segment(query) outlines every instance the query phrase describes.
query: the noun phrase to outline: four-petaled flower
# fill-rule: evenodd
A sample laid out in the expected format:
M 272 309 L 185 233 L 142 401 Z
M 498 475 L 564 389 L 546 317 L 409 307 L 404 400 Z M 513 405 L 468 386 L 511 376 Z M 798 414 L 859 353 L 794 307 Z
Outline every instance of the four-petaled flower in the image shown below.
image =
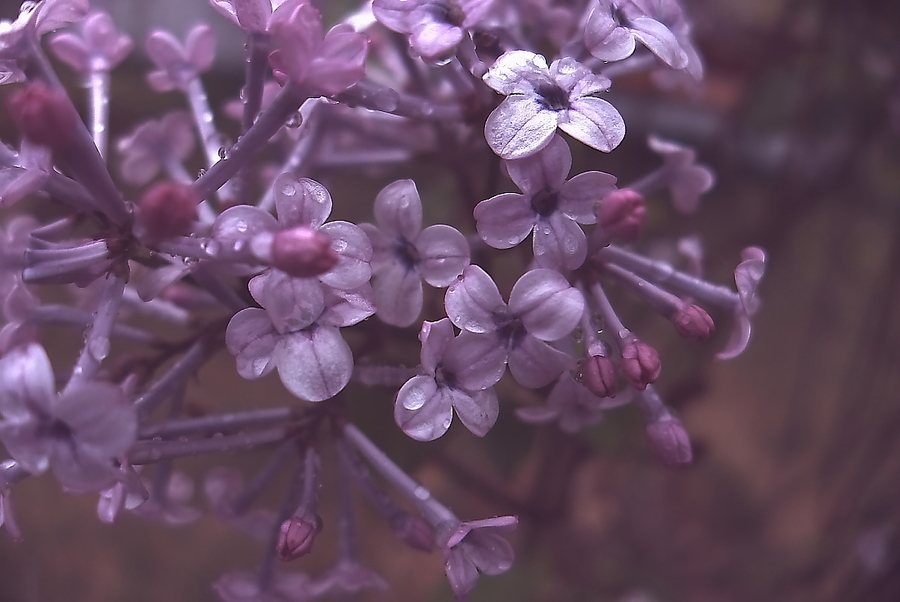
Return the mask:
M 596 95 L 609 89 L 610 79 L 595 74 L 571 57 L 558 58 L 548 66 L 543 56 L 524 50 L 514 50 L 501 55 L 483 77 L 486 84 L 507 97 L 489 116 L 485 125 L 485 137 L 492 150 L 504 159 L 518 159 L 531 155 L 547 145 L 558 128 L 587 145 L 608 153 L 623 140 L 625 133 L 624 121 L 614 106 Z
M 148 74 L 148 82 L 156 91 L 167 91 L 175 89 L 186 89 L 197 76 L 211 67 L 215 57 L 216 37 L 211 27 L 201 24 L 191 29 L 183 46 L 171 33 L 163 31 L 153 31 L 146 41 L 147 54 L 159 69 Z
M 585 26 L 584 38 L 586 47 L 593 56 L 604 61 L 617 61 L 632 56 L 636 46 L 636 40 L 641 42 L 657 57 L 671 67 L 677 69 L 684 68 L 688 62 L 688 57 L 676 37 L 668 27 L 651 16 L 631 0 L 599 0 L 589 17 Z
M 559 270 L 564 269 L 572 270 L 581 266 L 585 260 L 587 248 L 586 237 L 579 224 L 591 224 L 596 222 L 596 203 L 615 188 L 616 177 L 602 172 L 584 172 L 566 181 L 572 162 L 571 154 L 565 140 L 555 135 L 548 145 L 530 157 L 506 162 L 507 172 L 524 194 L 504 193 L 481 202 L 473 209 L 479 234 L 486 243 L 495 248 L 505 249 L 517 245 L 533 231 L 533 249 L 535 262 L 541 267 Z
M 514 560 L 514 552 L 511 545 L 500 533 L 513 529 L 519 520 L 514 516 L 502 516 L 460 523 L 456 525 L 438 527 L 438 541 L 444 551 L 445 571 L 456 598 L 462 598 L 472 590 L 478 578 L 479 573 L 490 575 L 499 575 L 509 570 Z
M 440 60 L 452 56 L 456 48 L 466 35 L 466 30 L 474 25 L 487 15 L 491 8 L 494 0 L 374 0 L 372 8 L 376 19 L 388 28 L 399 33 L 409 34 L 409 43 L 418 54 L 429 60 Z

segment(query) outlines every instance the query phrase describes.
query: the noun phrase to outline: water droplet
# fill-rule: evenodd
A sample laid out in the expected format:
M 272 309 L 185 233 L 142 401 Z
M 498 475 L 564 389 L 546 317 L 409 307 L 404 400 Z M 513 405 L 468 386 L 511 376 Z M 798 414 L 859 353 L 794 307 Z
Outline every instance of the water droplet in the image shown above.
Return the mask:
M 110 349 L 110 343 L 108 338 L 104 337 L 92 337 L 87 340 L 88 350 L 93 358 L 98 361 L 102 361 L 109 355 Z
M 297 191 L 293 183 L 286 183 L 282 189 L 282 193 L 284 196 L 291 197 L 295 195 Z
M 206 171 L 205 169 L 200 169 L 199 171 L 198 169 L 197 176 L 198 178 L 202 178 L 205 175 Z
M 228 149 L 223 146 L 224 147 L 219 147 L 217 154 L 220 160 L 225 160 L 228 156 Z
M 575 342 L 580 343 L 584 340 L 584 333 L 582 329 L 581 328 L 577 328 L 573 331 L 572 336 Z
M 618 331 L 618 337 L 622 339 L 629 337 L 631 333 L 628 329 L 624 328 L 623 328 Z
M 293 129 L 299 128 L 303 122 L 303 118 L 301 113 L 295 112 L 289 119 L 286 124 L 287 127 Z
M 220 251 L 220 245 L 217 241 L 213 240 L 209 240 L 201 244 L 202 249 L 208 256 L 213 257 L 217 256 Z
M 445 418 L 442 422 L 442 427 L 445 429 L 449 429 L 450 426 L 452 422 L 452 416 Z
M 430 492 L 426 488 L 422 486 L 417 486 L 413 492 L 416 498 L 423 501 L 428 500 L 431 496 Z
M 390 88 L 385 88 L 375 93 L 372 98 L 372 104 L 374 108 L 386 112 L 390 112 L 396 110 L 398 105 L 399 97 L 398 93 L 394 90 Z

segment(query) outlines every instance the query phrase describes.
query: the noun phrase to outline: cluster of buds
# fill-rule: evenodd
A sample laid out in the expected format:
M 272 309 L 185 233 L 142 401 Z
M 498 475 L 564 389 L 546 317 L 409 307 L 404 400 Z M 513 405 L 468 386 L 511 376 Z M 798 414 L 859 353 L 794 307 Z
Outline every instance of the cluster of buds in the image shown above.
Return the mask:
M 231 467 L 217 467 L 203 481 L 210 513 L 266 545 L 257 571 L 225 573 L 213 586 L 224 601 L 309 601 L 388 585 L 362 562 L 353 515 L 354 488 L 365 496 L 401 541 L 422 552 L 440 551 L 454 595 L 466 596 L 481 574 L 503 574 L 513 563 L 513 548 L 503 535 L 518 523 L 512 516 L 462 521 L 378 448 L 349 418 L 351 380 L 361 387 L 393 387 L 398 433 L 426 442 L 446 434 L 455 416 L 474 435 L 486 436 L 500 416 L 496 387 L 509 369 L 510 386 L 546 391 L 545 405 L 516 408 L 519 419 L 575 432 L 596 423 L 612 408 L 633 402 L 641 408 L 651 448 L 667 466 L 691 462 L 688 432 L 652 387 L 663 371 L 658 352 L 623 325 L 606 292 L 617 286 L 665 316 L 684 339 L 703 343 L 714 335 L 713 314 L 730 321 L 733 333 L 719 357 L 733 358 L 746 348 L 766 257 L 758 248 L 745 249 L 732 289 L 702 280 L 698 246 L 685 243 L 681 267 L 639 252 L 649 195 L 669 190 L 676 211 L 693 212 L 714 179 L 689 148 L 653 137 L 648 141 L 663 163 L 625 187 L 611 174 L 593 170 L 571 176 L 573 145 L 611 153 L 625 137 L 625 122 L 606 94 L 618 77 L 647 72 L 692 87 L 703 74 L 687 20 L 676 0 L 600 0 L 560 4 L 538 0 L 369 0 L 328 29 L 313 0 L 209 0 L 244 38 L 248 61 L 240 101 L 214 113 L 200 77 L 214 62 L 217 39 L 208 25 L 195 26 L 183 42 L 166 31 L 153 32 L 144 47 L 155 68 L 146 78 L 151 89 L 183 94 L 187 110 L 156 116 L 116 142 L 117 161 L 109 162 L 110 79 L 133 45 L 106 13 L 91 12 L 87 0 L 25 2 L 16 21 L 0 23 L 0 84 L 10 84 L 4 107 L 21 136 L 17 146 L 0 145 L 0 207 L 27 207 L 3 223 L 0 254 L 3 327 L 0 331 L 0 439 L 7 458 L 0 466 L 0 524 L 19 538 L 11 502 L 17 482 L 50 471 L 66 490 L 98 493 L 98 517 L 111 523 L 123 510 L 177 525 L 203 515 L 191 502 L 194 479 L 174 469 L 181 457 L 270 448 L 272 457 L 247 480 Z M 207 415 L 188 415 L 184 406 L 194 374 L 223 347 L 233 355 L 237 374 L 252 381 L 277 370 L 289 403 L 226 413 L 210 406 Z M 317 512 L 323 455 L 330 451 L 336 471 L 338 556 L 332 569 L 314 577 L 279 565 L 308 554 L 318 536 L 332 532 Z M 389 175 L 428 159 L 457 183 L 457 193 L 424 189 L 413 179 L 398 179 L 364 199 L 370 210 L 338 193 L 342 173 Z M 40 327 L 52 323 L 87 333 L 74 365 L 52 365 Z M 83 121 L 45 55 L 45 46 L 87 82 L 89 117 Z M 399 343 L 416 340 L 422 349 L 416 368 L 382 364 Z M 285 472 L 290 473 L 280 508 L 266 509 L 259 494 Z M 494 278 L 503 255 L 505 269 L 518 264 L 521 274 L 505 298 Z M 231 116 L 238 119 L 241 135 L 231 145 L 215 123 Z M 366 223 L 328 220 L 334 206 Z M 196 178 L 186 167 L 198 154 L 205 165 Z M 531 237 L 532 252 L 510 251 Z M 455 223 L 424 224 L 436 215 Z

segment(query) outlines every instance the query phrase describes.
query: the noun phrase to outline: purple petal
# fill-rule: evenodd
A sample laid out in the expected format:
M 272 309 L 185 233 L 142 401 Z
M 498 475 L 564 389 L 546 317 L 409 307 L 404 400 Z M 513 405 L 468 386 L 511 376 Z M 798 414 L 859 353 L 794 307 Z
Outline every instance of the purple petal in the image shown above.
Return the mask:
M 276 330 L 282 334 L 296 331 L 306 328 L 315 322 L 325 309 L 324 293 L 322 284 L 314 278 L 293 278 L 278 270 L 271 269 L 251 280 L 248 287 L 252 295 L 265 309 Z
M 274 11 L 269 21 L 269 30 L 276 50 L 270 57 L 270 62 L 275 69 L 286 74 L 293 80 L 299 83 L 304 81 L 324 37 L 321 15 L 315 7 L 306 2 L 285 2 Z
M 542 340 L 551 341 L 562 338 L 571 332 L 579 322 L 584 309 L 584 300 L 580 291 L 570 285 L 564 277 L 555 271 L 544 269 L 536 269 L 528 272 L 521 277 L 514 286 L 510 295 L 510 309 L 519 317 L 530 334 Z
M 429 441 L 439 438 L 448 430 L 452 420 L 452 400 L 453 390 L 447 387 L 439 387 L 432 376 L 415 376 L 403 385 L 397 395 L 394 412 L 395 421 L 408 436 L 419 441 Z
M 50 46 L 56 56 L 61 60 L 79 72 L 86 72 L 89 66 L 90 58 L 89 50 L 82 38 L 70 33 L 65 33 L 54 36 L 50 41 Z
M 643 43 L 651 52 L 668 65 L 675 69 L 681 69 L 687 66 L 688 58 L 675 36 L 665 25 L 654 19 L 647 17 L 636 17 L 629 23 L 633 37 Z
M 49 359 L 43 348 L 37 344 L 30 345 L 13 349 L 0 360 L 0 412 L 6 420 L 18 422 L 30 419 L 33 413 L 32 407 L 49 414 L 56 395 L 54 387 L 54 376 Z
M 420 355 L 421 366 L 427 373 L 433 375 L 438 365 L 441 361 L 448 344 L 454 337 L 454 331 L 450 319 L 444 318 L 436 322 L 423 321 L 418 337 L 422 345 Z
M 585 44 L 591 54 L 597 59 L 608 62 L 617 61 L 627 58 L 633 54 L 636 46 L 634 37 L 628 29 L 616 26 L 609 30 L 605 19 L 601 22 L 600 18 L 595 19 L 596 14 L 603 11 L 594 11 L 585 31 Z
M 552 214 L 547 218 L 539 221 L 534 230 L 533 251 L 536 264 L 543 268 L 558 270 L 564 269 L 573 270 L 581 266 L 586 258 L 587 246 L 586 237 L 580 226 L 570 218 L 557 212 Z
M 96 491 L 111 487 L 116 481 L 116 472 L 111 459 L 95 457 L 75 447 L 68 441 L 55 441 L 52 446 L 51 454 L 51 465 L 54 475 L 63 487 L 76 491 Z
M 326 35 L 306 75 L 305 83 L 317 91 L 326 94 L 336 94 L 345 90 L 358 82 L 364 74 L 368 45 L 368 38 L 354 31 L 348 24 L 341 24 L 332 28 Z
M 746 348 L 751 337 L 752 329 L 752 323 L 749 315 L 742 311 L 738 311 L 733 314 L 733 321 L 732 330 L 724 349 L 716 354 L 716 358 L 724 360 L 732 359 L 740 355 Z
M 179 41 L 171 34 L 165 31 L 154 31 L 149 36 L 145 44 L 147 53 L 153 62 L 162 70 L 167 71 L 173 67 L 180 66 L 187 62 L 187 57 Z
M 235 314 L 231 319 L 226 330 L 225 338 L 227 347 L 235 358 L 239 375 L 246 379 L 256 379 L 268 374 L 275 367 L 271 360 L 279 337 L 272 324 L 271 320 L 265 310 L 257 308 L 247 308 Z
M 201 24 L 194 27 L 189 33 L 186 40 L 186 53 L 189 60 L 193 67 L 199 72 L 203 72 L 209 69 L 212 65 L 215 59 L 216 39 L 214 32 L 209 26 Z
M 43 34 L 64 27 L 81 20 L 86 16 L 89 9 L 89 0 L 46 0 L 35 8 L 38 13 L 35 20 L 35 28 L 39 38 Z
M 494 321 L 494 313 L 505 310 L 506 306 L 501 297 L 496 285 L 491 278 L 483 269 L 476 265 L 470 265 L 463 272 L 462 276 L 448 288 L 445 298 L 445 308 L 448 316 L 458 328 L 477 333 L 482 333 L 496 330 L 497 326 Z
M 413 11 L 425 4 L 427 0 L 374 0 L 372 8 L 375 18 L 387 28 L 400 33 L 409 33 L 409 18 Z
M 538 82 L 550 82 L 549 70 L 546 60 L 543 56 L 524 50 L 513 50 L 505 53 L 498 58 L 483 77 L 484 82 L 494 90 L 504 95 L 517 94 L 528 94 L 532 93 Z
M 526 157 L 538 151 L 548 144 L 555 132 L 560 119 L 560 113 L 546 109 L 537 98 L 531 95 L 518 95 L 508 97 L 489 116 L 485 124 L 485 137 L 492 150 L 503 159 L 518 159 Z M 624 124 L 621 130 L 624 136 Z M 566 115 L 569 111 L 561 114 Z
M 443 364 L 448 371 L 453 374 L 460 387 L 469 391 L 477 391 L 486 389 L 497 383 L 504 374 L 508 353 L 495 334 L 475 334 L 464 330 L 461 334 L 448 343 L 443 359 Z
M 735 282 L 739 297 L 745 313 L 752 315 L 758 308 L 758 301 L 756 297 L 756 292 L 765 270 L 765 253 L 759 247 L 748 247 L 742 251 L 742 261 L 735 270 Z
M 493 427 L 499 417 L 499 404 L 495 391 L 491 388 L 486 390 L 472 392 L 454 391 L 452 402 L 458 416 L 467 429 L 477 436 L 482 437 Z
M 422 227 L 422 207 L 420 198 L 415 183 L 411 180 L 407 179 L 393 182 L 380 191 L 375 199 L 374 208 L 375 219 L 381 231 L 390 237 L 402 237 L 409 241 L 415 240 Z
M 318 326 L 282 337 L 275 351 L 275 358 L 280 378 L 287 389 L 296 396 L 307 401 L 316 402 L 331 398 L 343 389 L 348 383 L 353 370 L 353 357 L 350 349 L 337 328 L 326 326 Z
M 488 575 L 496 575 L 504 573 L 511 568 L 514 558 L 514 553 L 511 545 L 501 536 L 496 533 L 475 530 L 463 540 L 461 545 L 469 559 L 473 562 L 479 571 Z
M 373 251 L 370 241 L 364 231 L 353 223 L 341 221 L 327 223 L 318 230 L 327 234 L 332 238 L 332 250 L 338 255 L 338 261 L 334 268 L 318 277 L 322 282 L 331 287 L 347 290 L 357 288 L 368 282 L 372 274 L 370 262 L 372 257 Z
M 561 113 L 559 120 L 559 128 L 583 143 L 603 152 L 609 152 L 617 146 L 624 139 L 625 131 L 625 125 L 623 119 L 613 105 L 601 99 L 593 97 L 582 97 L 572 101 L 570 109 Z
M 570 100 L 603 92 L 610 88 L 611 82 L 606 76 L 595 74 L 589 69 L 571 57 L 564 57 L 554 61 L 550 66 L 550 75 L 559 87 L 566 91 Z
M 373 272 L 377 272 L 396 262 L 396 254 L 394 250 L 394 242 L 395 238 L 387 236 L 377 226 L 367 223 L 363 223 L 358 225 L 365 233 L 368 237 L 373 248 L 373 252 L 372 259 L 370 263 Z
M 301 225 L 305 225 L 317 228 L 323 225 L 332 211 L 332 199 L 330 194 L 324 186 L 313 180 L 306 178 L 297 179 L 291 173 L 283 173 L 277 177 L 273 185 L 278 222 L 285 228 Z
M 536 214 L 527 198 L 523 195 L 514 193 L 504 193 L 478 203 L 473 212 L 476 222 L 476 227 L 480 237 L 491 247 L 502 249 L 510 248 L 520 243 L 531 233 L 536 221 Z
M 447 58 L 452 55 L 456 47 L 462 40 L 465 34 L 463 29 L 451 23 L 432 19 L 420 22 L 411 29 L 410 44 L 423 58 L 431 60 Z M 426 12 L 426 9 L 420 12 Z
M 436 287 L 445 287 L 450 285 L 463 271 L 470 264 L 470 252 L 468 243 L 464 235 L 454 228 L 448 225 L 438 224 L 429 227 L 422 231 L 415 240 L 415 246 L 419 256 L 418 271 L 427 283 Z
M 72 432 L 80 453 L 86 453 L 98 459 L 111 459 L 124 453 L 135 442 L 137 426 L 137 417 L 134 407 L 127 400 L 121 388 L 107 383 L 88 382 L 61 394 L 55 405 L 54 412 L 55 416 L 67 424 Z
M 572 165 L 572 155 L 567 143 L 559 136 L 554 134 L 549 143 L 542 149 L 532 156 L 521 159 L 507 161 L 506 166 L 509 176 L 518 187 L 527 195 L 532 195 L 542 191 L 559 191 L 565 182 Z
M 213 225 L 211 236 L 219 243 L 229 247 L 238 244 L 244 244 L 253 237 L 264 232 L 275 232 L 281 229 L 278 222 L 270 213 L 256 207 L 245 205 L 238 205 L 227 209 L 219 215 Z M 245 275 L 258 272 L 260 268 L 243 264 L 221 263 L 221 267 L 230 273 Z
M 356 324 L 374 314 L 376 309 L 372 287 L 367 283 L 357 289 L 347 290 L 342 290 L 329 287 L 325 288 L 325 300 L 326 308 L 319 320 L 320 324 L 338 327 L 344 327 Z
M 568 355 L 535 338 L 529 334 L 509 353 L 508 365 L 513 378 L 520 384 L 527 388 L 539 388 L 551 383 L 566 369 L 572 367 L 574 362 Z
M 18 462 L 24 469 L 33 474 L 40 474 L 47 470 L 50 464 L 53 442 L 40 434 L 38 421 L 20 422 L 2 421 L 0 425 L 0 438 L 7 453 Z
M 421 280 L 419 274 L 414 270 L 408 269 L 398 261 L 377 273 L 373 280 L 373 286 L 377 309 L 376 314 L 382 321 L 393 326 L 404 327 L 413 324 L 421 312 L 423 301 L 423 293 Z
M 463 599 L 474 587 L 477 581 L 479 574 L 475 564 L 466 556 L 460 548 L 455 548 L 446 553 L 445 558 L 445 572 L 454 594 L 457 599 Z
M 670 185 L 673 203 L 676 209 L 684 213 L 692 213 L 698 209 L 700 196 L 711 189 L 715 179 L 712 171 L 704 166 L 693 165 L 679 172 L 675 179 Z
M 616 177 L 607 173 L 595 171 L 590 171 L 579 174 L 570 179 L 561 187 L 559 195 L 559 212 L 582 224 L 591 224 L 596 223 L 596 205 L 602 198 L 615 189 Z

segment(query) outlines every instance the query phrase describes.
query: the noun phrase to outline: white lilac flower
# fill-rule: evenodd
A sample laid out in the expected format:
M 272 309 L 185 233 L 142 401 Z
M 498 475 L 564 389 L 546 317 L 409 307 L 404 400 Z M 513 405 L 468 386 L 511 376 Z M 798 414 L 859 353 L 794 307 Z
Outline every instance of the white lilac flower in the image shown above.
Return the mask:
M 661 60 L 671 67 L 681 69 L 687 65 L 688 58 L 672 31 L 662 23 L 654 18 L 631 0 L 599 0 L 588 18 L 584 33 L 585 45 L 593 56 L 604 61 L 618 61 L 633 55 L 637 40 L 643 44 Z
M 499 414 L 499 404 L 493 389 L 489 387 L 484 390 L 469 389 L 458 382 L 456 374 L 462 373 L 471 360 L 454 341 L 453 327 L 449 319 L 445 318 L 437 322 L 424 322 L 419 335 L 422 346 L 420 360 L 423 374 L 414 377 L 405 383 L 397 395 L 394 414 L 396 422 L 406 434 L 415 439 L 425 441 L 437 439 L 447 431 L 451 423 L 454 410 L 466 427 L 477 436 L 484 436 L 495 423 Z
M 422 204 L 414 182 L 410 180 L 400 180 L 385 187 L 378 195 L 375 201 L 374 212 L 377 225 L 361 224 L 373 244 L 372 268 L 374 273 L 373 286 L 377 308 L 376 315 L 387 324 L 404 327 L 410 325 L 419 317 L 423 302 L 422 280 L 435 287 L 448 287 L 470 262 L 469 246 L 464 236 L 453 227 L 441 224 L 422 229 Z
M 478 233 L 487 244 L 495 248 L 504 249 L 517 245 L 533 231 L 533 251 L 536 264 L 543 268 L 572 270 L 581 266 L 585 259 L 587 250 L 586 236 L 579 224 L 592 224 L 596 222 L 596 204 L 607 194 L 615 189 L 616 176 L 595 171 L 581 173 L 570 179 L 566 179 L 571 168 L 572 158 L 567 144 L 560 136 L 554 136 L 548 145 L 528 158 L 506 161 L 507 172 L 524 194 L 504 193 L 481 202 L 474 209 Z
M 88 381 L 74 386 L 59 394 L 55 392 L 53 370 L 45 351 L 40 345 L 32 344 L 11 350 L 0 361 L 0 438 L 9 454 L 31 473 L 42 473 L 49 468 L 64 487 L 75 490 L 97 490 L 107 488 L 115 482 L 117 473 L 113 460 L 126 452 L 135 441 L 137 421 L 135 411 L 120 388 L 112 384 Z
M 584 307 L 583 295 L 557 272 L 546 269 L 536 269 L 525 273 L 512 288 L 508 306 L 502 299 L 495 283 L 482 268 L 471 264 L 455 283 L 449 287 L 444 301 L 447 314 L 454 325 L 465 331 L 458 336 L 459 354 L 470 358 L 469 364 L 455 376 L 463 387 L 473 391 L 486 388 L 500 380 L 508 361 L 511 374 L 521 385 L 531 388 L 542 387 L 557 378 L 572 362 L 569 356 L 546 343 L 564 338 L 574 329 L 581 317 Z
M 596 95 L 609 89 L 610 80 L 604 76 L 595 74 L 572 58 L 566 57 L 553 61 L 549 67 L 544 56 L 523 50 L 514 50 L 501 55 L 483 77 L 486 84 L 507 97 L 489 116 L 485 125 L 485 137 L 492 150 L 504 159 L 519 159 L 528 156 L 547 146 L 558 128 L 587 145 L 608 153 L 621 142 L 625 134 L 625 126 L 621 116 L 611 104 Z

